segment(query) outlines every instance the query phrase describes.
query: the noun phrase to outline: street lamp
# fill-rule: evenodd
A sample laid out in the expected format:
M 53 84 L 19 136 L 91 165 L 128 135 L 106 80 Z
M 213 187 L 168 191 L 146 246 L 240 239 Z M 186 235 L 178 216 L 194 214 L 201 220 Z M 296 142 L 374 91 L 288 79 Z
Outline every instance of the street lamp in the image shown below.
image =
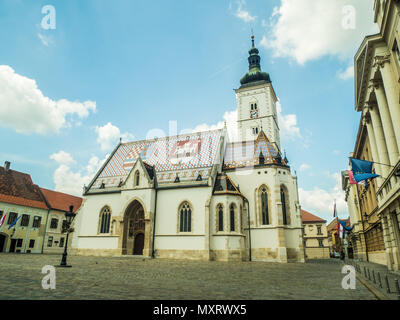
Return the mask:
M 68 240 L 70 231 L 70 227 L 72 222 L 76 215 L 73 211 L 73 205 L 70 205 L 69 210 L 69 212 L 65 212 L 66 222 L 65 227 L 67 231 L 66 244 L 65 242 L 64 252 L 62 256 L 62 259 L 60 264 L 59 267 L 71 267 L 71 265 L 67 265 L 67 252 Z

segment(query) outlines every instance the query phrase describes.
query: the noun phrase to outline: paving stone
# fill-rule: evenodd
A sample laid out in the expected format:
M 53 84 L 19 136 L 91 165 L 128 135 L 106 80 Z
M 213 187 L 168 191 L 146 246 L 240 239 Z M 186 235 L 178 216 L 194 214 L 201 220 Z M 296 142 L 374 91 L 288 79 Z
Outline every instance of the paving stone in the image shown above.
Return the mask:
M 44 290 L 40 283 L 45 275 L 41 273 L 42 267 L 46 265 L 58 266 L 62 256 L 54 255 L 10 254 L 0 254 L 0 292 L 0 299 L 125 299 L 184 300 L 188 299 L 201 300 L 248 300 L 257 299 L 264 300 L 319 299 L 351 300 L 376 299 L 358 280 L 355 290 L 345 290 L 340 286 L 344 275 L 340 273 L 343 265 L 337 260 L 314 261 L 304 264 L 299 263 L 287 264 L 256 262 L 216 262 L 150 259 L 128 259 L 120 257 L 94 257 L 68 256 L 68 262 L 73 268 L 56 268 L 56 290 Z

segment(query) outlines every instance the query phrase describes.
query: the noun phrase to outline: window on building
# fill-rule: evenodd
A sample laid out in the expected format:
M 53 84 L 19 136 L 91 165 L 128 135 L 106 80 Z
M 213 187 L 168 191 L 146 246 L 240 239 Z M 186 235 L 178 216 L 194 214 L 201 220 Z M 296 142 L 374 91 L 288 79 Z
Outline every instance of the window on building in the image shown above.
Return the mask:
M 58 220 L 57 218 L 53 218 L 51 219 L 50 228 L 52 229 L 56 229 L 58 226 Z
M 395 54 L 397 62 L 397 65 L 400 66 L 400 50 L 397 42 L 395 39 L 394 43 L 393 50 Z
M 52 247 L 53 243 L 53 236 L 49 236 L 48 239 L 47 247 Z
M 319 247 L 324 247 L 323 240 L 321 239 L 317 240 L 319 241 Z
M 283 188 L 281 188 L 281 198 L 282 208 L 283 220 L 283 224 L 286 225 L 288 224 L 287 213 L 287 209 L 286 196 L 285 192 Z
M 65 239 L 64 238 L 60 238 L 59 247 L 64 247 L 64 243 Z
M 140 180 L 140 174 L 138 170 L 135 172 L 135 186 L 139 186 Z
M 100 226 L 99 233 L 108 233 L 110 232 L 110 228 L 111 212 L 109 207 L 107 206 L 103 208 L 100 214 Z
M 20 226 L 22 226 L 27 227 L 29 224 L 30 216 L 26 214 L 23 214 L 21 220 Z
M 257 135 L 259 131 L 258 127 L 254 127 L 252 128 L 253 134 L 253 135 Z
M 180 207 L 179 211 L 180 219 L 180 232 L 191 232 L 191 222 L 192 210 L 188 202 L 184 202 Z
M 222 231 L 224 230 L 223 223 L 223 207 L 220 203 L 217 208 L 218 216 L 218 231 Z
M 34 218 L 32 226 L 34 228 L 39 228 L 41 224 L 41 219 L 43 219 L 39 216 L 34 216 Z
M 268 197 L 268 193 L 266 188 L 264 186 L 261 190 L 261 205 L 262 223 L 264 225 L 268 225 L 270 224 L 269 219 Z
M 9 225 L 13 223 L 17 218 L 18 214 L 14 212 L 10 212 L 9 215 L 7 224 Z
M 317 226 L 317 233 L 318 235 L 322 235 L 322 228 L 321 230 L 322 227 L 321 226 Z
M 61 232 L 63 233 L 67 232 L 68 226 L 67 222 L 68 221 L 64 220 L 62 222 L 62 228 Z
M 29 242 L 29 248 L 34 248 L 35 244 L 35 240 L 31 239 Z
M 23 239 L 17 239 L 16 247 L 22 247 L 23 243 Z
M 236 230 L 235 225 L 235 206 L 236 205 L 232 204 L 230 206 L 230 230 L 231 232 Z

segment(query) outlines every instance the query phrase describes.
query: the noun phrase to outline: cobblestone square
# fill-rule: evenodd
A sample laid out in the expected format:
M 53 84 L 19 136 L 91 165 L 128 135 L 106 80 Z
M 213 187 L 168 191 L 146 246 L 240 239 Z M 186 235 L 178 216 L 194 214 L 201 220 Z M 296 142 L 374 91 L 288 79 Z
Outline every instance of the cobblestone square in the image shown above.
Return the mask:
M 94 257 L 68 256 L 68 262 L 73 268 L 56 268 L 56 290 L 43 289 L 41 283 L 44 276 L 41 272 L 44 265 L 57 266 L 60 262 L 60 255 L 0 254 L 0 299 L 129 299 L 140 300 L 144 299 L 181 300 L 191 299 L 198 300 L 210 300 L 235 299 L 248 300 L 257 299 L 261 300 L 278 299 L 288 300 L 297 299 L 309 299 L 316 300 L 327 299 L 352 300 L 376 299 L 358 280 L 355 290 L 342 290 L 341 283 L 344 275 L 341 274 L 342 263 L 338 260 L 316 261 L 304 264 L 284 264 L 255 262 L 227 263 L 221 262 L 183 261 L 126 257 Z

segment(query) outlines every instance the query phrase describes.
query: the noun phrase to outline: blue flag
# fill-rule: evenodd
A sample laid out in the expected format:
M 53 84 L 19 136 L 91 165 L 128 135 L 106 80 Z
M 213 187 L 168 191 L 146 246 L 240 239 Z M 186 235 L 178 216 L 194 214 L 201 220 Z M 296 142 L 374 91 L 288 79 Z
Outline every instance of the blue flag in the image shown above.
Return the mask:
M 15 221 L 14 219 L 14 223 L 13 221 L 8 228 L 8 230 L 12 228 L 22 216 L 21 214 Z
M 371 162 L 363 160 L 358 159 L 350 158 L 352 166 L 352 170 L 354 178 L 356 181 L 358 183 L 362 181 L 366 181 L 368 179 L 372 179 L 380 176 L 381 175 L 373 174 L 372 172 L 372 168 L 373 162 Z

